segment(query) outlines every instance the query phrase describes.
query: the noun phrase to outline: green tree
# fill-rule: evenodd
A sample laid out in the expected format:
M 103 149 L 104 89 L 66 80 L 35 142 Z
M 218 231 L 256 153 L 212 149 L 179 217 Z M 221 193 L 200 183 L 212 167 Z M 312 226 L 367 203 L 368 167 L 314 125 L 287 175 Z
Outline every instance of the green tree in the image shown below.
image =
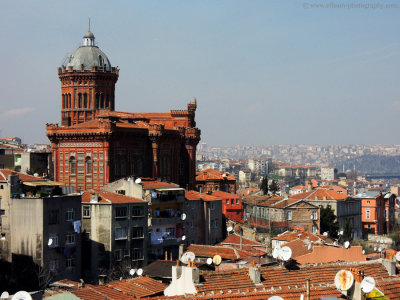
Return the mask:
M 336 217 L 332 209 L 329 207 L 323 208 L 325 207 L 321 207 L 320 210 L 320 228 L 322 233 L 327 232 L 328 232 L 329 236 L 333 238 L 337 238 L 338 236 L 338 228 L 339 228 L 337 220 L 336 222 Z
M 268 178 L 266 175 L 265 178 L 264 176 L 260 185 L 260 190 L 263 191 L 263 194 L 266 195 L 268 194 Z
M 270 190 L 272 194 L 275 195 L 278 190 L 279 192 L 280 188 L 276 180 L 273 179 L 270 185 L 269 186 L 269 192 Z
M 351 241 L 352 239 L 352 228 L 349 220 L 346 220 L 346 221 L 343 232 L 343 241 Z

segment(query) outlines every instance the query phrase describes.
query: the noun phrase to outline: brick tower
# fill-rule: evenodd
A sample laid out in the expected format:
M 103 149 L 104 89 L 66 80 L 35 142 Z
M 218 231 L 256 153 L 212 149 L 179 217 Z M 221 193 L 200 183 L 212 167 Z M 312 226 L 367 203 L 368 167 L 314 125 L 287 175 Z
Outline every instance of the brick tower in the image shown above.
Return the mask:
M 61 82 L 61 126 L 69 126 L 85 122 L 94 119 L 97 114 L 101 111 L 114 111 L 115 107 L 115 84 L 118 79 L 118 69 L 112 67 L 110 62 L 106 55 L 95 44 L 95 37 L 90 30 L 83 36 L 83 44 L 67 57 L 58 71 L 59 78 Z

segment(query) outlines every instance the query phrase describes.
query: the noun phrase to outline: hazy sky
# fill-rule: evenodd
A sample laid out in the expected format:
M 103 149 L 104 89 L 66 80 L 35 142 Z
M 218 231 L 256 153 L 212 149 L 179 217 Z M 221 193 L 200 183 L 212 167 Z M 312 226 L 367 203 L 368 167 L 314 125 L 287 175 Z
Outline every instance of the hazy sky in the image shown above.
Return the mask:
M 245 1 L 223 0 L 96 1 L 88 0 L 70 1 L 6 1 L 0 2 L 0 85 L 1 89 L 0 124 L 0 136 L 20 136 L 25 143 L 49 143 L 45 133 L 45 123 L 60 123 L 61 95 L 57 69 L 67 55 L 78 47 L 88 26 L 88 17 L 92 22 L 92 31 L 100 48 L 106 53 L 112 65 L 120 67 L 120 76 L 116 86 L 116 110 L 132 112 L 159 112 L 186 108 L 186 104 L 195 97 L 199 100 L 196 115 L 197 126 L 202 130 L 202 141 L 212 145 L 257 144 L 351 144 L 399 143 L 400 84 L 400 2 L 396 0 L 333 0 L 287 1 L 249 0 Z M 396 4 L 398 8 L 336 8 L 341 4 Z M 322 4 L 328 7 L 312 8 L 312 4 Z

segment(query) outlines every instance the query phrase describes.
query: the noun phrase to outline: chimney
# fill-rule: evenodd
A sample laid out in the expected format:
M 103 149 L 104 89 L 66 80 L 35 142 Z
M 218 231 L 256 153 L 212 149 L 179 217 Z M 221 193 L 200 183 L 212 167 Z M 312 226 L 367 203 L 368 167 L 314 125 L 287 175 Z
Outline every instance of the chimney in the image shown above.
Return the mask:
M 311 279 L 309 278 L 310 277 L 306 278 L 306 300 L 310 300 L 310 283 Z
M 169 252 L 165 251 L 165 259 L 167 262 L 168 258 L 168 253 Z
M 106 275 L 99 275 L 98 277 L 99 285 L 104 285 L 106 280 Z
M 361 283 L 364 277 L 364 273 L 358 269 L 356 268 L 350 268 L 350 272 L 351 272 L 354 278 L 354 282 L 352 287 L 348 290 L 347 296 L 355 300 L 364 300 L 365 298 L 361 288 Z
M 78 288 L 83 288 L 85 285 L 84 281 L 81 277 L 79 284 L 78 282 Z
M 188 294 L 196 294 L 197 290 L 195 284 L 200 282 L 199 269 L 186 266 L 172 266 L 172 280 L 170 284 L 164 291 L 164 295 L 169 297 Z
M 249 276 L 253 283 L 256 284 L 260 284 L 261 282 L 261 276 L 260 269 L 256 267 L 253 266 L 249 268 Z
M 90 202 L 93 203 L 98 203 L 99 197 L 99 196 L 98 192 L 91 192 L 90 197 Z
M 396 262 L 390 260 L 384 259 L 382 259 L 381 263 L 386 269 L 387 270 L 389 275 L 391 276 L 395 276 L 396 274 Z

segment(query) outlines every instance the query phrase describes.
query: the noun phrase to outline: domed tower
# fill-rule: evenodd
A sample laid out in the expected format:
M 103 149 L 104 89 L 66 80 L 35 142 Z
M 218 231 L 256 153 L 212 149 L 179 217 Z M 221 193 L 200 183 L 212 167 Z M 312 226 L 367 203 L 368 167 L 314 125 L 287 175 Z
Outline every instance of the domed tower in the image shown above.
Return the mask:
M 99 111 L 106 110 L 113 111 L 115 108 L 115 83 L 117 82 L 119 70 L 112 66 L 108 58 L 95 44 L 95 37 L 90 30 L 83 36 L 83 45 L 78 48 L 71 54 L 66 59 L 58 70 L 59 78 L 61 82 L 61 126 L 69 126 L 88 121 L 94 119 L 96 115 Z

